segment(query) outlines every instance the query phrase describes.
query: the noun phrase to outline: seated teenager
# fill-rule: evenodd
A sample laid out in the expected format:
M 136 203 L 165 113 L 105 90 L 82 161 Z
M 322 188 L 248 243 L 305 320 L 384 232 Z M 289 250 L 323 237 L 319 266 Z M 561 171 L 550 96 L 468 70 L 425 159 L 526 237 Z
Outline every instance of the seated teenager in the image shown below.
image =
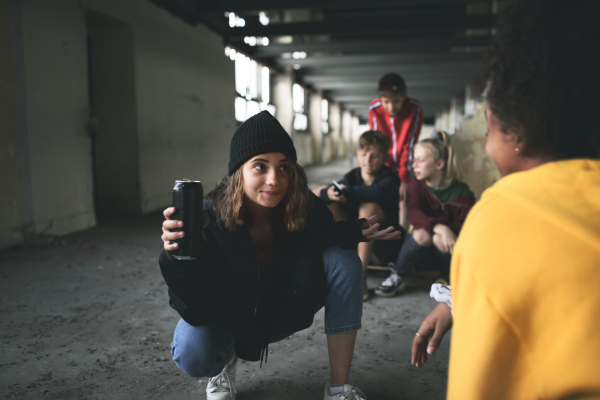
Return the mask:
M 402 280 L 413 268 L 440 271 L 447 285 L 451 256 L 453 247 L 467 214 L 475 202 L 474 196 L 465 183 L 459 181 L 459 171 L 452 143 L 446 132 L 438 132 L 438 137 L 423 140 L 415 146 L 413 164 L 415 179 L 409 183 L 407 200 L 409 221 L 415 227 L 413 232 L 406 240 L 395 263 L 388 264 L 393 273 L 375 289 L 375 293 L 380 296 L 393 297 L 401 286 Z
M 383 229 L 391 226 L 404 233 L 404 229 L 398 224 L 400 178 L 394 171 L 384 165 L 389 145 L 389 139 L 379 131 L 366 131 L 360 136 L 357 157 L 360 166 L 347 173 L 339 183 L 343 188 L 343 193 L 337 193 L 334 185 L 320 188 L 317 193 L 333 213 L 335 221 L 352 220 L 359 218 L 367 218 L 372 215 L 377 215 Z M 358 253 L 363 265 L 363 276 L 366 277 L 366 270 L 373 256 L 373 262 L 384 266 L 386 262 L 396 259 L 401 245 L 398 241 L 386 242 L 371 241 L 358 243 Z M 368 291 L 365 279 L 363 279 L 364 300 L 368 299 Z

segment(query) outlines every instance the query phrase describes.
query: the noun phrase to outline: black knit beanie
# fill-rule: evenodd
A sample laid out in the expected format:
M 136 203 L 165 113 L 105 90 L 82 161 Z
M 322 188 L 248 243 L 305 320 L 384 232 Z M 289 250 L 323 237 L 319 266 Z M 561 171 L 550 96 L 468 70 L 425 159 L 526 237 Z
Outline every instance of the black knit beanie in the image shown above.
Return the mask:
M 280 124 L 278 120 L 265 110 L 249 118 L 236 130 L 231 141 L 230 148 L 229 177 L 244 163 L 252 157 L 256 155 L 271 152 L 280 152 L 284 154 L 289 158 L 295 161 L 297 160 L 296 150 L 290 137 Z

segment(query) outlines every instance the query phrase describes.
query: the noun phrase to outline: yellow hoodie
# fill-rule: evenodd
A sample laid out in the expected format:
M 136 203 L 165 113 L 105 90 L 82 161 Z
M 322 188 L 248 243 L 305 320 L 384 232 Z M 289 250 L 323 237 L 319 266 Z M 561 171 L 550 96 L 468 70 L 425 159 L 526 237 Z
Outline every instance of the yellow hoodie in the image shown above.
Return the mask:
M 452 259 L 451 276 L 454 322 L 451 344 L 448 394 L 450 400 L 492 399 L 600 399 L 600 160 L 568 160 L 544 164 L 531 170 L 508 175 L 484 192 L 481 199 L 470 211 L 455 247 Z

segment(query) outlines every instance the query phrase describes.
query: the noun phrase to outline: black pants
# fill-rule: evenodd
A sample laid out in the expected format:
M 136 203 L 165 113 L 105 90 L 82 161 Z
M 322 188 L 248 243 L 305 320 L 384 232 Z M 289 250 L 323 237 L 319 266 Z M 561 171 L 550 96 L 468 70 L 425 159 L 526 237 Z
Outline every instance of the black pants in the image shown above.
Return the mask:
M 421 246 L 416 242 L 411 234 L 403 244 L 395 264 L 395 268 L 398 275 L 405 278 L 410 272 L 412 268 L 422 271 L 439 271 L 447 281 L 449 278 L 449 271 L 451 258 L 451 254 L 442 252 L 433 243 L 430 247 Z

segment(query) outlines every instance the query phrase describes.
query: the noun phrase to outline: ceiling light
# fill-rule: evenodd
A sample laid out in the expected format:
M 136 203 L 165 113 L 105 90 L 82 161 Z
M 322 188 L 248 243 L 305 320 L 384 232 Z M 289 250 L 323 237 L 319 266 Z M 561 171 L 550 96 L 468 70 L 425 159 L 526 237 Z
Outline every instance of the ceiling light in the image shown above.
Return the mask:
M 264 26 L 269 24 L 270 20 L 267 16 L 265 12 L 260 12 L 259 15 L 259 19 L 260 23 Z

